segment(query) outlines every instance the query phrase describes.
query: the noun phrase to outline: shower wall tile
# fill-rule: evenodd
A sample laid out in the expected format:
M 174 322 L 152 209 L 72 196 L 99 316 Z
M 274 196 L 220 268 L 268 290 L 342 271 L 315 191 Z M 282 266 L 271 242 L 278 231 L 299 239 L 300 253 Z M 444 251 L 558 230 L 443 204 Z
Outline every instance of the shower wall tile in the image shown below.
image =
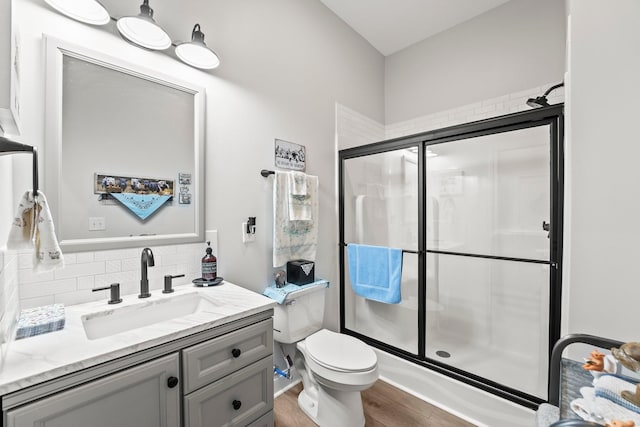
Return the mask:
M 539 96 L 557 82 L 553 82 L 525 90 L 496 97 L 479 102 L 419 117 L 409 120 L 385 125 L 385 139 L 391 139 L 470 122 L 480 120 L 531 109 L 525 104 L 528 98 Z M 554 104 L 564 102 L 564 88 L 560 88 L 553 91 L 548 97 L 549 103 Z
M 336 132 L 338 148 L 339 150 L 367 144 L 374 142 L 385 140 L 385 126 L 363 115 L 340 104 L 336 104 Z

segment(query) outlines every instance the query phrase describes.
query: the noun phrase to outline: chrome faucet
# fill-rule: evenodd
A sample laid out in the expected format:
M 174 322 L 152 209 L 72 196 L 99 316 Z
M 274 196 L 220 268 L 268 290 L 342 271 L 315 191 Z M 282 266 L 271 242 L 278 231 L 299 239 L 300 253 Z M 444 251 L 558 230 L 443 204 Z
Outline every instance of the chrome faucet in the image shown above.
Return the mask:
M 153 267 L 155 263 L 153 253 L 150 248 L 144 248 L 141 255 L 141 270 L 140 291 L 139 298 L 146 298 L 151 296 L 149 289 L 149 284 L 147 274 L 148 267 Z

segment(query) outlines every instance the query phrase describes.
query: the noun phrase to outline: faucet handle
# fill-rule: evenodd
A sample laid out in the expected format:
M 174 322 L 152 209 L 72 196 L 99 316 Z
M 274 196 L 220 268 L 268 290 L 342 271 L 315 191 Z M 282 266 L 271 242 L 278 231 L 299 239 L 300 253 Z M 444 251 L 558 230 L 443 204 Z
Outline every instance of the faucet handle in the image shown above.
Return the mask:
M 120 284 L 118 283 L 112 283 L 112 284 L 106 287 L 96 288 L 92 289 L 92 293 L 93 292 L 104 290 L 110 290 L 110 298 L 108 302 L 108 304 L 116 304 L 122 302 L 122 300 L 120 297 Z
M 165 275 L 164 278 L 164 288 L 163 293 L 171 293 L 175 291 L 172 288 L 172 279 L 186 276 L 183 274 L 179 274 L 181 275 Z

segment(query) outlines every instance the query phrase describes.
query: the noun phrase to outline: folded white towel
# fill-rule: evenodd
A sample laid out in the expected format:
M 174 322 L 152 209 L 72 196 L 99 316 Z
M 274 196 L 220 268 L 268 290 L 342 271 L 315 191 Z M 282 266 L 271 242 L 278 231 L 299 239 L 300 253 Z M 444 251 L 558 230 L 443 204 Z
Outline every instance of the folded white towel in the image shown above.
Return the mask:
M 40 271 L 63 266 L 64 262 L 63 255 L 58 243 L 52 218 L 45 195 L 39 191 L 35 199 L 32 191 L 27 191 L 22 197 L 17 208 L 9 234 L 7 245 L 8 249 L 29 249 L 35 247 L 34 260 L 35 269 Z
M 307 176 L 307 187 L 310 209 L 310 220 L 291 220 L 289 214 L 289 200 L 288 173 L 275 171 L 273 200 L 274 218 L 273 251 L 273 267 L 283 266 L 288 261 L 294 259 L 303 259 L 314 261 L 316 255 L 318 231 L 318 176 Z
M 306 196 L 308 191 L 307 188 L 307 176 L 304 172 L 293 171 L 289 173 L 289 190 L 291 195 L 300 196 Z
M 638 425 L 640 425 L 640 415 L 621 406 L 605 398 L 596 396 L 594 387 L 582 387 L 580 391 L 583 397 L 573 400 L 570 404 L 571 409 L 579 416 L 586 421 L 591 421 L 599 423 L 611 422 L 613 420 L 633 420 Z
M 291 172 L 286 174 L 287 182 L 288 215 L 290 221 L 311 221 L 313 216 L 312 211 L 312 202 L 311 195 L 308 189 L 307 181 L 312 181 L 311 177 L 307 177 L 306 174 L 298 172 Z M 299 183 L 303 181 L 303 185 Z
M 626 393 L 630 393 L 633 397 L 636 391 L 636 383 L 627 381 L 616 376 L 606 374 L 593 381 L 594 383 L 595 395 L 612 401 L 620 406 L 624 407 L 627 409 L 640 414 L 640 406 L 637 405 L 627 400 L 622 396 Z

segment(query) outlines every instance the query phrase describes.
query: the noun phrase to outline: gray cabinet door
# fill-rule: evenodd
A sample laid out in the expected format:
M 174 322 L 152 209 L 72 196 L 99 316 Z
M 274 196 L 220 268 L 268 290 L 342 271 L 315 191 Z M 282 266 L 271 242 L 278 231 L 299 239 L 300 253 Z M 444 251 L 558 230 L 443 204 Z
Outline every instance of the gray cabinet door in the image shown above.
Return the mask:
M 74 388 L 12 410 L 7 412 L 7 427 L 171 427 L 178 427 L 180 423 L 180 387 L 175 385 L 169 388 L 168 381 L 170 377 L 179 378 L 179 362 L 178 353 L 166 356 Z

